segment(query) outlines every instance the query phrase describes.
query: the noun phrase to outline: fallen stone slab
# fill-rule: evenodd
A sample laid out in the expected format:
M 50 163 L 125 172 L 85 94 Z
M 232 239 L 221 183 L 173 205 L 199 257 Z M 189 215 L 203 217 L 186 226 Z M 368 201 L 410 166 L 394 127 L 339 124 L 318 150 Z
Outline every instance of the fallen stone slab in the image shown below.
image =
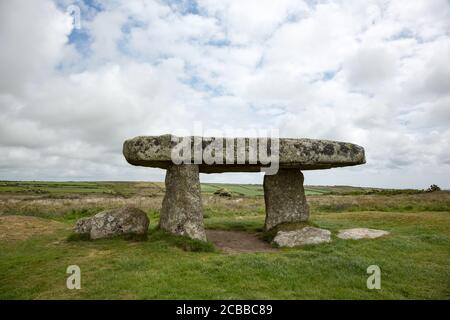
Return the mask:
M 280 247 L 292 247 L 305 245 L 312 244 L 317 244 L 329 242 L 331 241 L 331 233 L 329 230 L 313 227 L 305 227 L 300 229 L 291 231 L 278 231 L 274 239 L 273 238 L 273 243 Z
M 137 208 L 129 206 L 121 208 L 103 211 L 91 217 L 83 218 L 78 220 L 74 228 L 74 232 L 78 234 L 89 234 L 90 239 L 95 239 L 108 238 L 123 235 L 144 235 L 148 232 L 149 220 L 145 212 Z
M 391 234 L 387 231 L 374 229 L 362 228 L 353 228 L 351 229 L 347 229 L 339 230 L 337 237 L 343 239 L 355 239 L 355 240 L 367 238 L 372 239 L 388 235 Z
M 267 149 L 267 161 L 275 159 L 275 154 L 279 156 L 277 160 L 280 168 L 296 168 L 302 170 L 324 169 L 357 165 L 365 163 L 365 157 L 364 148 L 355 144 L 328 140 L 279 138 L 281 139 L 253 138 L 191 137 L 179 137 L 172 135 L 163 135 L 159 136 L 139 136 L 125 141 L 123 145 L 123 153 L 127 161 L 133 165 L 167 169 L 172 163 L 172 152 L 184 139 L 189 138 L 190 156 L 186 156 L 190 163 L 199 164 L 199 172 L 204 173 L 239 172 L 259 172 L 263 168 L 268 166 L 259 156 L 256 160 L 252 162 L 251 151 L 263 147 Z M 212 163 L 205 163 L 204 154 L 213 154 L 216 161 Z M 196 155 L 200 155 L 200 161 L 196 162 Z M 222 146 L 219 152 L 217 146 Z

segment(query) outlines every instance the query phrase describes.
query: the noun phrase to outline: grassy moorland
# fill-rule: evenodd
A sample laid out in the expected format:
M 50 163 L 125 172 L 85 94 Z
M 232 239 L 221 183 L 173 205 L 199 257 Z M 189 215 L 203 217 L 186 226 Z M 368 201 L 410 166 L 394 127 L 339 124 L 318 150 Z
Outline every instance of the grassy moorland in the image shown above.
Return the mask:
M 278 249 L 268 252 L 226 253 L 210 245 L 168 235 L 156 229 L 164 188 L 162 183 L 140 182 L 0 182 L 0 299 L 133 299 L 202 298 L 289 299 L 450 299 L 450 191 L 428 193 L 412 190 L 389 190 L 369 188 L 306 186 L 307 197 L 311 208 L 311 224 L 331 230 L 334 237 L 332 243 L 288 249 Z M 238 185 L 202 184 L 206 228 L 247 232 L 263 238 L 264 206 L 261 185 Z M 121 206 L 126 204 L 136 205 L 148 213 L 151 223 L 148 240 L 144 241 L 118 239 L 91 241 L 72 241 L 71 228 L 78 218 L 92 215 L 103 209 Z M 387 230 L 390 236 L 372 240 L 340 240 L 335 235 L 340 228 L 365 227 Z M 374 263 L 382 269 L 382 290 L 368 290 L 366 286 L 366 268 Z M 66 286 L 66 267 L 73 264 L 80 266 L 82 274 L 82 290 L 68 290 Z M 232 197 L 221 197 L 213 194 L 222 187 L 231 192 Z

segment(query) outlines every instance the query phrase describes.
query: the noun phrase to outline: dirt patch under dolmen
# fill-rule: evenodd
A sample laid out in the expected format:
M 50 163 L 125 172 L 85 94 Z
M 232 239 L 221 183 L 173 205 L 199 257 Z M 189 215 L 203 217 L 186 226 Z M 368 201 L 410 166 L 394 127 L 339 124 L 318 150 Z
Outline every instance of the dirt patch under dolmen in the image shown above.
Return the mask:
M 214 230 L 206 230 L 207 239 L 215 245 L 219 249 L 226 253 L 240 253 L 263 252 L 273 252 L 277 250 L 268 243 L 260 239 L 256 235 L 245 232 L 236 231 Z

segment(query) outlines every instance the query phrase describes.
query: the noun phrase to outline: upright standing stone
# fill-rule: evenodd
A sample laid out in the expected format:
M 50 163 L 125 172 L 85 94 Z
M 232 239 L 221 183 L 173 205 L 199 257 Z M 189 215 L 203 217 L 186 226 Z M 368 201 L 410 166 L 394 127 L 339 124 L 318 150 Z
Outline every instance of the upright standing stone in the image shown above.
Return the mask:
M 279 169 L 278 173 L 274 175 L 264 175 L 264 193 L 266 213 L 265 228 L 268 230 L 282 223 L 307 221 L 309 217 L 309 207 L 307 204 L 303 186 L 304 178 L 302 172 L 298 169 Z
M 199 169 L 198 165 L 175 165 L 171 164 L 167 169 L 165 181 L 166 190 L 162 205 L 159 227 L 173 234 L 187 236 L 194 239 L 206 240 L 206 236 L 204 228 L 200 185 L 199 176 Z

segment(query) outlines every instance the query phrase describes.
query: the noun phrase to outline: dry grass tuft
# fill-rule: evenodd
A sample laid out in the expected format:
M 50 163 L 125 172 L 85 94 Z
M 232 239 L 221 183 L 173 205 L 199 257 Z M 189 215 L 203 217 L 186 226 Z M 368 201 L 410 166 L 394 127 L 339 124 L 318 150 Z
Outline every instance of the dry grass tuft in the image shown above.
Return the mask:
M 51 234 L 58 230 L 67 229 L 67 225 L 63 223 L 58 222 L 36 217 L 24 216 L 0 216 L 0 240 L 7 241 L 12 241 L 25 240 L 33 236 L 38 236 Z

